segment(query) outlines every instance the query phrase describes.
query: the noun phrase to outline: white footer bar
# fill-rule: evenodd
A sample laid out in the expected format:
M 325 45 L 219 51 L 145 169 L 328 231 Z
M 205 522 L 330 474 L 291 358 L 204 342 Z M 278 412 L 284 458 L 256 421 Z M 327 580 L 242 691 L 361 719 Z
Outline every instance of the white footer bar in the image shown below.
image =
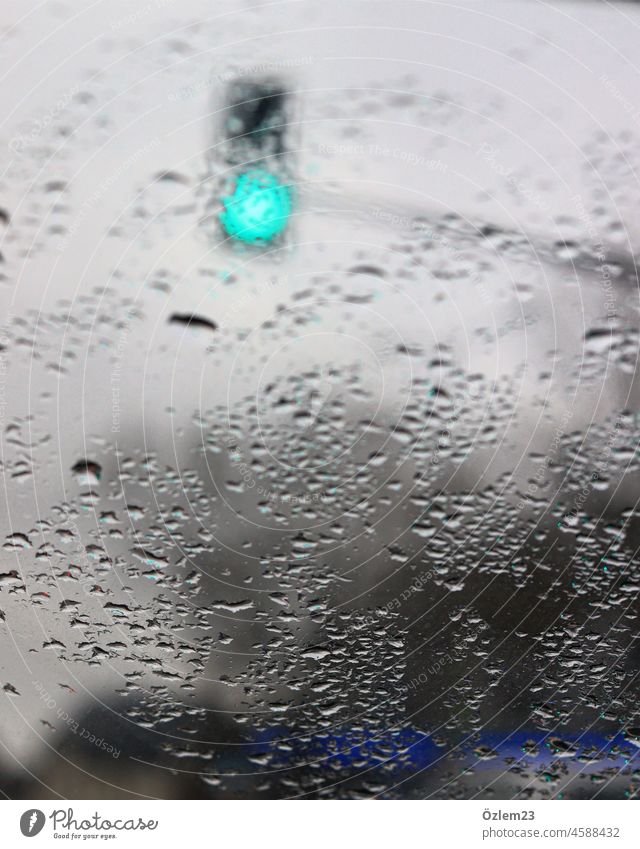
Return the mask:
M 228 849 L 257 845 L 262 849 L 287 849 L 300 845 L 305 849 L 333 849 L 353 845 L 367 849 L 395 849 L 404 842 L 421 847 L 468 847 L 567 846 L 640 847 L 640 807 L 632 801 L 538 801 L 534 802 L 428 801 L 272 801 L 124 801 L 112 800 L 51 802 L 34 800 L 0 802 L 0 832 L 3 846 L 17 846 L 113 845 L 121 849 L 146 846 L 197 849 L 204 846 Z

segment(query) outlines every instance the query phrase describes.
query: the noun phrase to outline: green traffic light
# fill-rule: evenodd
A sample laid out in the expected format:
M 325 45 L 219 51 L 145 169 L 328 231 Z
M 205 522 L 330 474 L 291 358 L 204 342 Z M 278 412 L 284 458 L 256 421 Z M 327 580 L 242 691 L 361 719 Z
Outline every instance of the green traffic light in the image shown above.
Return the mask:
M 251 244 L 269 243 L 286 229 L 292 209 L 291 188 L 285 185 L 274 175 L 257 167 L 237 177 L 232 195 L 221 198 L 224 208 L 220 215 L 221 224 L 230 237 Z

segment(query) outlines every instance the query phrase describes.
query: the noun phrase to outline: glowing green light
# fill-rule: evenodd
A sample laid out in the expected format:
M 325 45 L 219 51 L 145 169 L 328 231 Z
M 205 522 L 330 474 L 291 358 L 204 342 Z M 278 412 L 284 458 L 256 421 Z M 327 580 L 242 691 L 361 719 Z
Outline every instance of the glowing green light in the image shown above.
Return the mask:
M 220 220 L 229 237 L 253 244 L 269 242 L 285 230 L 292 210 L 291 188 L 281 183 L 276 176 L 262 169 L 253 169 L 237 177 L 233 194 L 222 199 L 224 210 L 220 215 Z

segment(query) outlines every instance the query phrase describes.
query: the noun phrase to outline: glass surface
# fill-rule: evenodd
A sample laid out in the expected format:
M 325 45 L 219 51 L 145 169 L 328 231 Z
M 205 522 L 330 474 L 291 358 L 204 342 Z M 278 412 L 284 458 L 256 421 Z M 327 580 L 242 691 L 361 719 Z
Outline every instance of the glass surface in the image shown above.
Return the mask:
M 208 2 L 167 0 L 140 6 L 25 2 L 3 11 L 2 326 L 0 373 L 2 492 L 0 786 L 6 796 L 24 798 L 627 798 L 638 793 L 640 730 L 638 675 L 638 327 L 638 7 L 632 4 L 504 2 Z M 229 228 L 224 205 L 257 169 L 266 182 Z M 247 215 L 254 230 L 239 239 Z

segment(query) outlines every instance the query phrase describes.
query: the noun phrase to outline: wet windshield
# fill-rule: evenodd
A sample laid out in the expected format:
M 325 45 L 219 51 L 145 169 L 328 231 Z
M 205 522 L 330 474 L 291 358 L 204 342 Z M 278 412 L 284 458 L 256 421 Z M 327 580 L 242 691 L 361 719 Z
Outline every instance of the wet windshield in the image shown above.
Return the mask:
M 633 4 L 537 3 L 421 4 L 405 2 L 286 4 L 167 2 L 138 7 L 110 2 L 85 13 L 64 2 L 5 10 L 2 205 L 0 396 L 3 477 L 0 625 L 3 640 L 0 778 L 4 794 L 23 798 L 624 798 L 637 793 L 638 707 L 638 357 L 637 86 L 631 68 L 640 17 Z

